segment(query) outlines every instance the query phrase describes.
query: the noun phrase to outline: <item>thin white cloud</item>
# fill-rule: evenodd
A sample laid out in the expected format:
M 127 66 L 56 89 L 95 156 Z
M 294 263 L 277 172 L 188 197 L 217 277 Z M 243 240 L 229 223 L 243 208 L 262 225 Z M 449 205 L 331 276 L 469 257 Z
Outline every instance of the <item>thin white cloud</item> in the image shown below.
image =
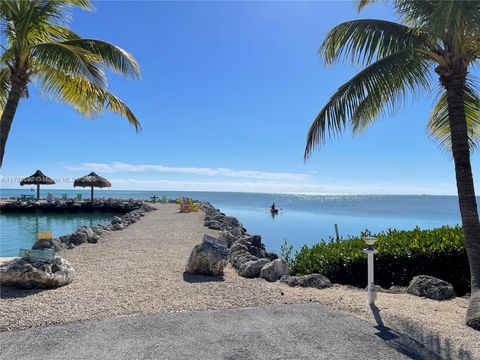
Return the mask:
M 268 172 L 252 170 L 236 170 L 228 168 L 185 167 L 171 167 L 153 164 L 130 164 L 119 162 L 113 162 L 111 163 L 83 163 L 79 165 L 66 165 L 65 169 L 72 171 L 95 171 L 107 173 L 128 172 L 147 172 L 149 171 L 162 173 L 183 174 L 209 176 L 215 176 L 239 178 L 251 179 L 274 180 L 287 180 L 300 181 L 309 179 L 312 175 L 304 173 L 274 172 Z
M 326 194 L 332 195 L 339 194 L 387 194 L 410 195 L 420 194 L 439 195 L 456 195 L 456 189 L 453 183 L 443 182 L 423 184 L 409 183 L 376 183 L 370 182 L 366 184 L 352 183 L 323 179 L 322 183 L 278 181 L 266 180 L 257 181 L 253 180 L 221 181 L 196 181 L 156 179 L 151 180 L 135 178 L 108 178 L 113 187 L 104 190 L 176 191 L 208 191 L 241 192 L 276 193 Z M 26 176 L 0 176 L 0 190 L 5 189 L 20 189 L 19 180 Z M 55 185 L 48 186 L 48 189 L 73 189 L 73 177 L 57 177 Z
M 131 179 L 120 179 L 110 179 L 115 189 L 132 190 L 175 191 L 209 191 L 242 192 L 277 193 L 330 194 L 328 195 L 339 194 L 387 194 L 410 195 L 419 194 L 442 195 L 455 195 L 455 189 L 451 185 L 443 184 L 429 184 L 428 186 L 420 187 L 414 184 L 391 184 L 387 186 L 384 184 L 355 185 L 351 184 L 324 184 L 276 182 L 266 181 L 234 182 L 226 182 L 214 181 L 210 182 L 194 181 L 153 180 Z

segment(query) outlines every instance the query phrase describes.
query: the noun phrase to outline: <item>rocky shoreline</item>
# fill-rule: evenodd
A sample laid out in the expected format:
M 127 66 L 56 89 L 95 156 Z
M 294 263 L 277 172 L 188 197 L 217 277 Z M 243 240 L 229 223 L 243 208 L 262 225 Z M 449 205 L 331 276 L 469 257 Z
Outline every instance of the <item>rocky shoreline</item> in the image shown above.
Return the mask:
M 261 235 L 250 235 L 243 225 L 234 217 L 225 214 L 208 202 L 200 202 L 201 208 L 204 213 L 204 226 L 220 232 L 216 238 L 205 235 L 201 244 L 195 245 L 187 262 L 186 273 L 214 276 L 222 276 L 228 262 L 240 277 L 252 279 L 261 278 L 269 282 L 279 281 L 291 287 L 308 287 L 321 289 L 333 286 L 329 279 L 320 274 L 313 274 L 302 276 L 290 276 L 288 264 L 276 254 L 272 252 L 268 252 L 261 240 Z
M 106 225 L 98 224 L 94 226 L 83 226 L 77 229 L 74 233 L 60 236 L 59 238 L 53 238 L 50 242 L 41 240 L 37 241 L 33 246 L 32 249 L 39 249 L 52 248 L 56 251 L 63 249 L 71 249 L 85 243 L 97 243 L 102 234 L 107 231 L 117 231 L 122 230 L 141 219 L 145 213 L 155 210 L 155 208 L 143 202 L 129 202 L 122 207 L 121 205 L 117 208 L 132 209 L 121 216 L 114 216 L 110 224 Z
M 218 241 L 224 244 L 225 248 L 228 249 L 228 261 L 240 276 L 247 278 L 257 278 L 259 277 L 271 282 L 279 280 L 283 276 L 288 274 L 288 265 L 273 252 L 268 252 L 261 240 L 261 235 L 250 235 L 243 225 L 235 217 L 227 216 L 208 202 L 202 202 L 201 207 L 205 214 L 204 225 L 210 229 L 220 231 Z
M 138 200 L 123 200 L 113 199 L 97 200 L 93 202 L 85 201 L 80 202 L 71 199 L 65 201 L 61 200 L 57 200 L 53 202 L 31 202 L 18 200 L 9 202 L 0 203 L 0 213 L 27 213 L 31 212 L 52 213 L 78 213 L 83 212 L 88 213 L 97 212 L 128 213 L 137 209 L 146 203 Z
M 239 276 L 246 278 L 262 278 L 270 282 L 279 281 L 291 287 L 308 287 L 320 289 L 331 287 L 332 285 L 329 279 L 320 274 L 312 274 L 301 276 L 293 276 L 289 275 L 289 271 L 288 264 L 276 254 L 272 252 L 267 252 L 265 245 L 262 243 L 260 235 L 250 235 L 242 224 L 235 217 L 227 216 L 208 202 L 203 202 L 201 207 L 205 214 L 204 225 L 210 229 L 220 231 L 218 242 L 223 243 L 228 252 L 228 261 L 237 272 Z M 193 252 L 187 267 L 187 272 L 192 261 Z M 218 250 L 211 249 L 206 251 L 212 251 L 216 253 L 218 258 Z M 194 250 L 198 253 L 198 248 Z

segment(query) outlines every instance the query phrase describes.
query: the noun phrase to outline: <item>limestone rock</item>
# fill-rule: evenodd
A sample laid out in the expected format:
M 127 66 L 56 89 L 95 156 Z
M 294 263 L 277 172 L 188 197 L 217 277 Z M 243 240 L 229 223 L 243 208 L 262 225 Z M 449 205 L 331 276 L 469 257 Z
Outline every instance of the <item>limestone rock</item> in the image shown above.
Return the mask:
M 112 225 L 117 224 L 118 224 L 122 223 L 122 219 L 119 216 L 115 216 L 115 218 L 114 216 L 111 222 Z
M 240 225 L 239 220 L 234 217 L 226 216 L 223 218 L 223 222 L 226 223 L 230 224 L 234 227 L 236 227 Z
M 278 259 L 279 258 L 278 255 L 272 252 L 268 252 L 265 254 L 265 258 L 266 258 L 273 261 L 274 260 Z
M 248 248 L 247 246 L 242 244 L 238 242 L 237 242 L 233 244 L 229 250 L 231 255 L 231 258 L 236 252 L 245 251 L 243 252 L 248 252 Z
M 72 234 L 67 234 L 69 235 L 63 235 L 59 237 L 59 239 L 61 243 L 66 245 L 70 244 L 71 240 Z
M 250 236 L 248 239 L 254 247 L 255 246 L 260 248 L 264 245 L 261 242 L 261 236 L 259 235 L 252 235 L 254 236 Z
M 118 231 L 119 230 L 123 230 L 124 228 L 124 224 L 120 223 L 114 223 L 112 226 L 112 230 Z
M 92 232 L 93 230 L 94 234 L 98 235 L 102 235 L 102 234 L 104 231 L 104 229 L 102 225 L 97 225 L 92 227 Z
M 233 267 L 238 270 L 244 264 L 249 261 L 255 261 L 259 259 L 245 251 L 246 252 L 242 251 L 241 252 L 235 253 L 235 255 L 229 259 Z
M 237 236 L 233 235 L 230 231 L 224 230 L 219 234 L 219 239 L 221 239 L 227 242 L 229 248 L 238 240 L 239 236 Z
M 56 253 L 56 251 L 60 251 L 62 249 L 61 242 L 59 238 L 53 238 L 51 239 L 46 239 L 38 240 L 33 244 L 32 249 L 36 250 L 53 249 Z
M 407 289 L 407 293 L 413 295 L 424 297 L 435 300 L 443 300 L 450 299 L 456 297 L 456 295 L 452 284 L 434 277 L 426 275 L 420 275 L 414 277 L 411 281 L 409 286 Z
M 260 273 L 260 277 L 272 282 L 276 281 L 286 274 L 288 274 L 288 266 L 284 261 L 280 259 L 276 259 L 268 263 L 261 269 Z
M 222 230 L 222 227 L 220 223 L 216 223 L 216 224 L 209 225 L 208 228 L 214 230 Z
M 265 258 L 266 256 L 266 251 L 256 246 L 250 246 L 249 249 L 248 249 L 251 254 L 259 258 Z
M 218 246 L 205 242 L 196 245 L 193 249 L 188 260 L 186 268 L 186 273 L 210 275 L 215 276 L 222 275 L 224 269 L 227 264 L 228 252 L 226 248 L 222 246 Z
M 26 289 L 39 288 L 53 288 L 65 285 L 73 281 L 75 274 L 73 267 L 67 261 L 57 257 L 50 261 L 36 260 L 32 262 L 24 259 L 17 259 L 7 263 L 0 265 L 0 284 L 3 286 L 8 286 Z
M 95 234 L 93 235 L 87 239 L 87 242 L 90 243 L 97 243 L 100 237 L 99 235 Z
M 280 281 L 290 286 L 295 287 L 297 286 L 302 287 L 310 287 L 320 289 L 331 287 L 332 285 L 329 279 L 322 275 L 314 273 L 315 274 L 311 274 L 300 276 L 292 276 L 286 275 L 281 278 Z
M 86 234 L 87 235 L 87 239 L 93 236 L 94 234 L 94 233 L 91 227 L 87 226 L 83 226 L 79 228 L 78 228 L 76 232 L 82 232 Z
M 72 235 L 70 239 L 71 243 L 72 243 L 77 246 L 87 242 L 88 237 L 86 233 L 84 232 L 79 231 L 72 234 Z
M 243 277 L 250 278 L 254 278 L 259 277 L 260 273 L 261 270 L 263 266 L 270 262 L 268 259 L 261 259 L 253 261 L 248 261 L 242 265 L 241 266 L 238 272 L 239 275 Z

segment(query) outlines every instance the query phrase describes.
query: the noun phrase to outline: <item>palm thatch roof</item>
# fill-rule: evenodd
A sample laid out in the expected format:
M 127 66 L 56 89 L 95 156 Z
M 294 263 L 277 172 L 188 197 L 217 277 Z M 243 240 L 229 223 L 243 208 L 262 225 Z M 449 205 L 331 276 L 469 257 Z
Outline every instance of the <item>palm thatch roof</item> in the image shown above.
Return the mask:
M 21 180 L 20 184 L 21 186 L 26 185 L 42 185 L 40 184 L 48 185 L 55 184 L 55 181 L 42 173 L 39 169 L 34 174 Z
M 97 188 L 111 187 L 111 183 L 109 181 L 93 172 L 91 172 L 91 173 L 87 175 L 77 179 L 74 182 L 74 187 L 99 187 Z

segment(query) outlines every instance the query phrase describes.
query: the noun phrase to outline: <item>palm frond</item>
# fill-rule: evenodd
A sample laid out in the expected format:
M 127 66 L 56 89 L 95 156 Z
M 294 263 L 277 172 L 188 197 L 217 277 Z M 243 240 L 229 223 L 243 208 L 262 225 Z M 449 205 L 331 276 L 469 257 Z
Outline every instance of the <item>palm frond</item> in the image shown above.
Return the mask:
M 8 95 L 10 88 L 10 73 L 9 69 L 5 67 L 1 67 L 0 70 L 0 116 L 2 114 L 6 104 Z
M 333 28 L 327 35 L 320 48 L 319 53 L 325 60 L 326 64 L 331 64 L 336 61 L 343 58 L 350 60 L 353 63 L 367 65 L 376 60 L 403 50 L 415 48 L 428 49 L 428 38 L 415 29 L 393 22 L 383 20 L 363 19 L 343 23 Z
M 102 70 L 96 65 L 100 60 L 100 58 L 86 50 L 75 46 L 62 43 L 42 43 L 36 45 L 31 48 L 31 55 L 35 62 L 49 66 L 70 75 L 83 77 L 102 86 L 106 86 L 106 78 Z
M 49 33 L 44 29 L 50 25 L 56 25 L 60 26 L 68 22 L 70 18 L 70 14 L 69 9 L 75 7 L 85 10 L 89 10 L 93 8 L 88 0 L 41 0 L 33 1 L 11 0 L 1 0 L 0 5 L 1 31 L 10 45 L 16 47 L 19 53 L 30 46 L 40 42 L 49 42 Z
M 84 38 L 62 42 L 66 45 L 81 48 L 98 56 L 102 64 L 121 74 L 131 75 L 136 76 L 140 75 L 139 65 L 131 54 L 121 48 L 104 41 L 89 39 L 82 39 Z
M 440 145 L 446 151 L 451 151 L 451 143 L 449 119 L 447 97 L 447 93 L 443 89 L 429 119 L 427 127 L 427 131 L 430 137 Z M 480 140 L 480 99 L 471 83 L 466 85 L 464 92 L 465 112 L 468 138 L 470 149 L 474 150 L 478 147 Z
M 51 42 L 71 40 L 76 40 L 82 38 L 77 34 L 67 27 L 65 26 L 54 24 L 46 24 L 43 30 L 48 36 L 51 41 Z
M 365 130 L 367 126 L 383 112 L 393 113 L 410 91 L 414 92 L 420 88 L 429 88 L 429 60 L 414 50 L 404 50 L 379 60 L 366 68 L 337 90 L 320 112 L 312 124 L 308 132 L 305 153 L 305 160 L 317 146 L 324 143 L 327 136 L 336 137 L 349 126 L 357 133 Z
M 359 0 L 357 3 L 357 11 L 359 12 L 364 9 L 364 8 L 377 2 L 379 2 L 379 0 Z
M 42 65 L 36 76 L 40 91 L 54 100 L 59 100 L 65 102 L 84 115 L 88 117 L 94 117 L 106 110 L 116 113 L 126 118 L 135 128 L 137 132 L 142 129 L 139 122 L 130 108 L 117 97 L 104 88 L 95 83 L 93 83 L 82 77 L 66 74 L 56 69 Z
M 435 7 L 436 0 L 423 0 L 419 1 L 405 0 L 394 0 L 393 5 L 396 13 L 404 22 L 410 26 L 419 27 L 423 27 L 428 24 L 434 11 Z

